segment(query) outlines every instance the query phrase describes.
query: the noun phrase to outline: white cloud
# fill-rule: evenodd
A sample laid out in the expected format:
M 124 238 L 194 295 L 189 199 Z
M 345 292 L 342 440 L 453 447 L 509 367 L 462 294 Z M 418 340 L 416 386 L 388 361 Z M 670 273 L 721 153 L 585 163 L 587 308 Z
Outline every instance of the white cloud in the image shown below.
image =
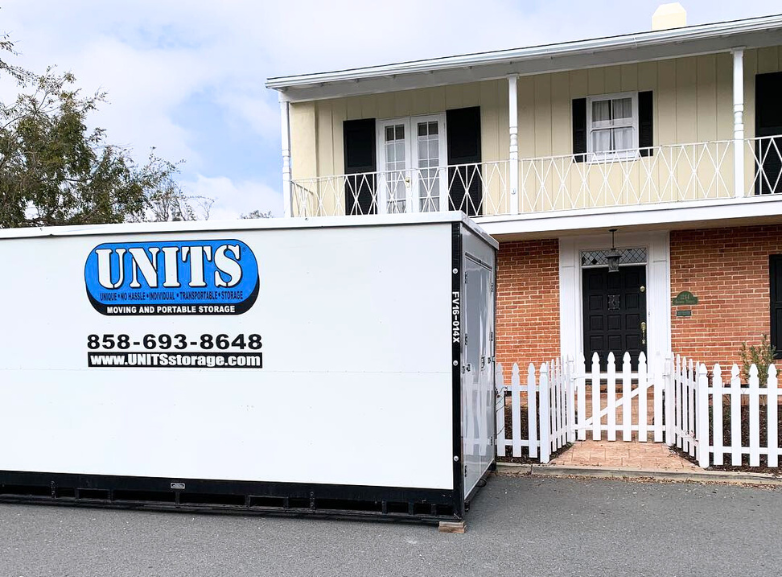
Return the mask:
M 210 214 L 210 220 L 230 220 L 238 218 L 242 215 L 256 210 L 263 212 L 271 211 L 273 216 L 278 217 L 283 216 L 283 201 L 281 193 L 261 182 L 255 181 L 243 181 L 235 182 L 227 177 L 208 177 L 199 174 L 195 180 L 182 182 L 182 187 L 186 194 L 193 196 L 214 199 Z

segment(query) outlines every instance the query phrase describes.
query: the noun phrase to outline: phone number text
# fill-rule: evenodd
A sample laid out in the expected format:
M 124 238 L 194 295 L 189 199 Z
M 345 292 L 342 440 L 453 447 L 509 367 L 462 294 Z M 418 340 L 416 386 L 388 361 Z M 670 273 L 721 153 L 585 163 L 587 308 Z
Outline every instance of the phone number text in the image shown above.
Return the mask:
M 219 334 L 202 334 L 191 338 L 184 334 L 148 334 L 136 339 L 126 334 L 90 334 L 87 339 L 87 347 L 91 350 L 126 350 L 132 346 L 137 347 L 142 346 L 148 350 L 167 350 L 171 349 L 182 350 L 191 347 L 207 350 L 245 349 L 258 350 L 262 348 L 262 339 L 260 334 L 241 334 L 237 335 Z

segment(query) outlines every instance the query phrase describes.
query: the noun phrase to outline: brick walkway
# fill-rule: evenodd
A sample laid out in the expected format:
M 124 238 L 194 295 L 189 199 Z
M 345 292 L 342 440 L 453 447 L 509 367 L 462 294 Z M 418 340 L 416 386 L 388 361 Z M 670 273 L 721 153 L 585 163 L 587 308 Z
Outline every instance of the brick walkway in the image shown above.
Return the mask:
M 674 453 L 663 443 L 642 443 L 635 441 L 630 442 L 616 441 L 577 441 L 572 447 L 549 463 L 554 466 L 600 466 L 610 468 L 642 470 L 699 470 L 697 466 Z

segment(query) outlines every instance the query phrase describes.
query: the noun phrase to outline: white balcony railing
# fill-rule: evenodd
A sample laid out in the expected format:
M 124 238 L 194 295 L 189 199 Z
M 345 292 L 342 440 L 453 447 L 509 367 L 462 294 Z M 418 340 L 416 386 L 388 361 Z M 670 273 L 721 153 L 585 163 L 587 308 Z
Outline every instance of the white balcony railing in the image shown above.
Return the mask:
M 472 216 L 540 213 L 552 211 L 718 199 L 782 192 L 782 136 L 744 139 L 744 189 L 737 192 L 734 177 L 734 140 L 660 146 L 602 156 L 590 155 L 566 155 L 518 160 L 518 192 L 511 194 L 510 161 L 489 162 L 444 167 L 355 174 L 294 180 L 292 184 L 292 203 L 294 216 L 316 216 L 461 210 Z
M 365 173 L 294 180 L 292 184 L 292 203 L 294 216 L 327 216 L 387 213 L 426 212 L 461 210 L 470 215 L 489 214 L 507 214 L 510 210 L 508 193 L 509 161 L 501 161 L 440 167 Z

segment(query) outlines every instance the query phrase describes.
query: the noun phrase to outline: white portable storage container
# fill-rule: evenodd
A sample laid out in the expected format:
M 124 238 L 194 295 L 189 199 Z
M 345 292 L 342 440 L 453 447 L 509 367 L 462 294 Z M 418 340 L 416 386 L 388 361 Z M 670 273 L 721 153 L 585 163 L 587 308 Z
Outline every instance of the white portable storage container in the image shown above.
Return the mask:
M 0 231 L 1 299 L 5 304 L 0 331 L 0 466 L 0 499 L 193 509 L 223 507 L 249 511 L 388 516 L 430 520 L 463 518 L 465 505 L 494 461 L 494 290 L 496 242 L 460 213 L 439 214 L 72 227 Z

